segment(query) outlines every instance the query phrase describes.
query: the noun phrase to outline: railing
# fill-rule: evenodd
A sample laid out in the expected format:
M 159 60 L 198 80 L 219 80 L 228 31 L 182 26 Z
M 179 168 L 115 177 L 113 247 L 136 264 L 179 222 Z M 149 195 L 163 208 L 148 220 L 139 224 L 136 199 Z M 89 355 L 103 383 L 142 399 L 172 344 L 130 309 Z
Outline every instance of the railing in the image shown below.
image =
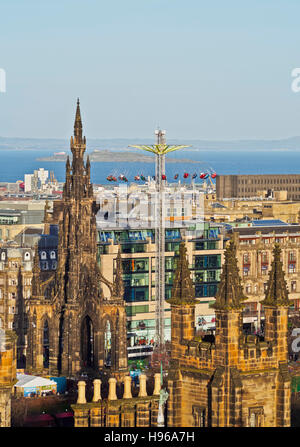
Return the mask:
M 139 345 L 141 346 L 127 347 L 128 354 L 128 358 L 138 357 L 151 356 L 151 355 L 153 351 L 153 346 L 151 345 Z

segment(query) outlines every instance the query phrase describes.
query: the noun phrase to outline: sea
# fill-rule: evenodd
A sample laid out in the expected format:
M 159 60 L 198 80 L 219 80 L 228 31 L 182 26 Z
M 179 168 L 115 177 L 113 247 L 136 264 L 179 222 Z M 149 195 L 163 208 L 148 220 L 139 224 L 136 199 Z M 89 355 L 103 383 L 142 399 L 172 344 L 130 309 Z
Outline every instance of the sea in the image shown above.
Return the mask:
M 200 182 L 199 174 L 203 172 L 216 173 L 220 175 L 231 174 L 300 174 L 300 151 L 291 150 L 261 151 L 232 151 L 224 150 L 192 151 L 188 149 L 171 153 L 170 157 L 179 159 L 179 163 L 166 163 L 166 171 L 167 179 L 172 183 L 175 174 L 179 174 L 177 179 L 183 181 L 183 173 L 190 173 L 186 183 L 190 181 L 192 174 L 197 173 L 196 182 Z M 25 150 L 0 150 L 0 182 L 14 182 L 18 180 L 24 181 L 24 174 L 29 174 L 39 168 L 54 172 L 55 178 L 62 183 L 65 179 L 65 162 L 37 161 L 37 158 L 53 156 L 53 151 Z M 117 177 L 122 174 L 126 176 L 129 182 L 134 181 L 134 176 L 138 175 L 151 176 L 155 175 L 154 156 L 153 163 L 129 162 L 91 162 L 91 179 L 94 184 L 108 184 L 107 176 L 112 175 Z M 183 162 L 180 159 L 189 159 L 194 163 Z

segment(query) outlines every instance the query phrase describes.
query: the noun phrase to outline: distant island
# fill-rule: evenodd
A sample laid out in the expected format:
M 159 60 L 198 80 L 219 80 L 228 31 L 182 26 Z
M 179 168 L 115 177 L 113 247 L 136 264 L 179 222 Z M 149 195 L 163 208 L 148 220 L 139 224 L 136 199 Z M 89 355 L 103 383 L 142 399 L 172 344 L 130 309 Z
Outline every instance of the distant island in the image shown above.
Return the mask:
M 126 151 L 119 152 L 115 151 L 103 150 L 99 150 L 98 149 L 90 153 L 89 156 L 91 162 L 132 162 L 151 163 L 155 163 L 155 157 L 146 155 L 141 153 Z M 60 153 L 55 153 L 51 156 L 37 158 L 36 161 L 49 162 L 66 162 L 68 153 L 64 152 L 58 152 Z M 166 157 L 166 162 L 171 163 L 198 163 L 200 162 L 188 159 L 180 159 L 176 158 Z

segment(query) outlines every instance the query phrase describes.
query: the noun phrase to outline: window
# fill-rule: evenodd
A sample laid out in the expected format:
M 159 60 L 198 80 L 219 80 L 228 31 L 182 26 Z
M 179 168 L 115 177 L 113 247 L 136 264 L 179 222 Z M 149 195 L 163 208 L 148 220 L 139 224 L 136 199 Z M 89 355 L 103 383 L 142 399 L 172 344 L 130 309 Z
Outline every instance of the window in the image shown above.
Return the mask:
M 43 260 L 47 259 L 47 253 L 44 251 L 42 251 L 40 257 L 41 255 L 41 260 Z
M 148 287 L 134 287 L 126 286 L 125 282 L 125 287 L 124 298 L 126 302 L 144 301 L 148 301 L 149 299 L 149 291 Z
M 249 253 L 245 253 L 243 256 L 243 263 L 246 264 L 250 264 L 250 255 Z
M 291 291 L 294 292 L 297 290 L 297 282 L 296 281 L 292 281 L 291 284 Z
M 207 255 L 203 256 L 195 256 L 195 268 L 198 269 L 217 268 L 221 267 L 221 259 L 220 255 Z
M 289 274 L 296 273 L 296 265 L 297 264 L 293 263 L 290 262 L 288 266 L 288 272 Z
M 205 427 L 205 408 L 198 406 L 194 405 L 193 408 L 194 426 L 197 427 Z
M 44 262 L 42 262 L 42 269 L 44 270 L 48 270 L 48 262 L 46 261 Z
M 251 427 L 262 427 L 263 425 L 263 409 L 262 407 L 259 407 L 255 408 L 250 408 L 249 411 L 249 421 L 248 426 Z
M 141 272 L 148 271 L 149 265 L 149 260 L 147 259 L 127 259 L 123 261 L 122 260 L 123 271 L 124 273 L 137 272 Z
M 261 257 L 261 274 L 263 275 L 267 275 L 268 267 L 268 253 L 266 252 L 262 252 Z
M 248 276 L 249 274 L 250 269 L 249 266 L 244 266 L 243 269 L 243 276 Z
M 296 261 L 296 252 L 294 251 L 290 251 L 289 254 L 289 261 L 294 262 Z
M 24 260 L 30 260 L 30 253 L 29 252 L 25 252 L 24 256 Z
M 216 295 L 217 289 L 217 284 L 206 284 L 204 285 L 196 285 L 195 287 L 195 291 L 196 297 L 213 297 Z
M 56 255 L 55 251 L 51 251 L 50 254 L 50 259 L 56 259 Z

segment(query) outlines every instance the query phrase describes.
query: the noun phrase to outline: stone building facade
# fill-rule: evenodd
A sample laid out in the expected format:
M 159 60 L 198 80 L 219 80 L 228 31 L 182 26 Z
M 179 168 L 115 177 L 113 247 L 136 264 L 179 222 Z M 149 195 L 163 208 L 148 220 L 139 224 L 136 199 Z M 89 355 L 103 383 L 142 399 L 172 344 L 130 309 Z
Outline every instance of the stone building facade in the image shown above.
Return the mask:
M 28 326 L 28 351 L 26 367 L 28 372 L 37 374 L 48 373 L 55 375 L 60 374 L 72 378 L 83 369 L 102 369 L 107 366 L 118 375 L 127 368 L 126 335 L 126 316 L 123 296 L 122 265 L 119 257 L 117 261 L 116 275 L 113 282 L 106 280 L 100 272 L 97 261 L 96 228 L 96 215 L 98 208 L 93 197 L 93 189 L 90 180 L 90 165 L 89 158 L 85 161 L 86 140 L 83 136 L 79 102 L 78 100 L 74 128 L 74 134 L 71 138 L 72 166 L 68 157 L 66 164 L 66 177 L 62 201 L 54 203 L 54 223 L 59 223 L 58 261 L 57 271 L 42 281 L 39 263 L 35 260 L 32 283 L 32 295 L 29 301 Z M 108 292 L 103 293 L 102 283 L 107 286 Z M 45 216 L 46 224 L 50 226 L 49 216 Z
M 124 376 L 124 388 L 117 392 L 117 382 L 115 378 L 110 378 L 108 382 L 108 391 L 101 390 L 101 380 L 95 379 L 93 384 L 94 392 L 92 402 L 86 402 L 85 389 L 86 384 L 83 380 L 78 383 L 78 399 L 76 404 L 71 406 L 74 412 L 74 423 L 75 427 L 156 427 L 158 424 L 158 418 L 161 383 L 161 379 L 160 374 L 155 374 L 154 381 L 154 386 L 147 387 L 147 376 L 142 374 L 140 377 L 140 383 L 138 393 L 132 386 L 132 381 L 130 376 Z
M 299 201 L 300 199 L 300 174 L 274 175 L 266 174 L 264 175 L 221 175 L 216 177 L 216 191 L 217 199 L 232 198 L 247 198 L 254 197 L 261 194 L 262 192 L 275 191 L 287 191 L 287 199 Z
M 298 311 L 300 307 L 300 285 L 299 278 L 300 256 L 300 225 L 277 225 L 272 228 L 267 226 L 239 228 L 233 228 L 228 234 L 234 238 L 237 251 L 238 266 L 241 273 L 243 289 L 247 299 L 243 310 L 244 324 L 260 329 L 263 325 L 265 320 L 264 309 L 262 301 L 266 291 L 268 283 L 268 275 L 271 269 L 273 247 L 275 243 L 279 244 L 281 251 L 281 259 L 289 292 L 290 308 L 289 312 Z
M 17 382 L 16 377 L 16 336 L 13 330 L 11 331 L 0 329 L 0 427 L 11 427 L 11 395 L 13 386 Z
M 22 358 L 26 352 L 26 301 L 30 298 L 31 294 L 32 268 L 33 257 L 34 253 L 30 248 L 26 248 L 15 246 L 2 246 L 0 249 L 0 329 L 9 330 L 14 330 L 17 335 L 17 357 L 22 365 Z
M 235 246 L 233 240 L 226 249 L 220 285 L 214 305 L 216 316 L 216 335 L 205 339 L 195 336 L 194 320 L 195 306 L 195 292 L 190 273 L 184 243 L 180 248 L 180 256 L 175 275 L 170 303 L 172 316 L 171 361 L 168 369 L 167 386 L 169 395 L 167 403 L 167 427 L 290 427 L 291 382 L 288 370 L 287 356 L 288 310 L 289 305 L 288 292 L 280 259 L 281 251 L 277 244 L 273 251 L 273 259 L 266 292 L 263 302 L 266 318 L 264 339 L 254 336 L 244 336 L 242 329 L 242 314 L 243 304 L 246 300 L 238 270 Z M 130 377 L 124 377 L 124 396 L 116 396 L 115 383 L 110 383 L 108 396 L 101 400 L 100 393 L 100 385 L 94 382 L 94 402 L 86 403 L 84 392 L 85 383 L 79 383 L 79 392 L 77 404 L 73 406 L 75 421 L 75 426 L 113 426 L 118 427 L 133 426 L 157 426 L 157 397 L 160 391 L 156 385 L 150 397 L 142 392 L 136 400 L 131 397 Z M 141 376 L 140 390 L 145 390 L 146 376 Z M 138 417 L 144 413 L 143 423 Z M 150 417 L 152 405 L 154 417 Z

